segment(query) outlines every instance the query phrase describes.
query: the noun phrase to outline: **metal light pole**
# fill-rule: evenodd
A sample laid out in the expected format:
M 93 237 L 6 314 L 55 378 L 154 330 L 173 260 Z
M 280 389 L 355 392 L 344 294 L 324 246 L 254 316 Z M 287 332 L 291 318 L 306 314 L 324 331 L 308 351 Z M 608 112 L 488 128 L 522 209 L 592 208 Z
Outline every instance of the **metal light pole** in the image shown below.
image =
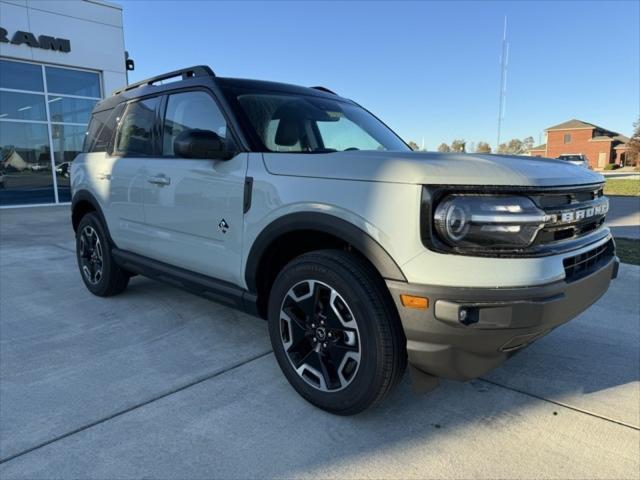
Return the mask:
M 500 90 L 499 103 L 498 120 L 497 133 L 496 152 L 500 144 L 502 122 L 503 118 L 506 99 L 507 67 L 508 63 L 508 59 L 509 45 L 507 41 L 507 18 L 505 15 L 504 24 L 501 60 L 501 73 Z

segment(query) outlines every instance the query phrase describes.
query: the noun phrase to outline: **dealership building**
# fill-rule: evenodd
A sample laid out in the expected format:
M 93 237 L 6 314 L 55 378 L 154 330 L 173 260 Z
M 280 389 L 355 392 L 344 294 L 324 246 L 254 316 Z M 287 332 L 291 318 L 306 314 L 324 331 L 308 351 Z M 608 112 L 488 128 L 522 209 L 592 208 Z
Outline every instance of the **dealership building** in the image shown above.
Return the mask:
M 127 82 L 122 13 L 120 6 L 101 0 L 66 1 L 62 0 L 0 0 L 0 207 L 24 205 L 65 203 L 70 201 L 69 176 L 69 164 L 82 149 L 85 133 L 92 109 L 99 100 Z

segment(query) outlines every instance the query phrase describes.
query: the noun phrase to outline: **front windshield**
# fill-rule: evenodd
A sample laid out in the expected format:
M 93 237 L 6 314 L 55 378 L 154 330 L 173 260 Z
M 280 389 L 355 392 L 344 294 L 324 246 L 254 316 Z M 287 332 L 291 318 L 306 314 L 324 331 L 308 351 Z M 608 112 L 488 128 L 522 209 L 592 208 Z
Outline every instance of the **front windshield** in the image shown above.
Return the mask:
M 273 152 L 322 153 L 357 150 L 390 151 L 409 151 L 408 146 L 388 128 L 372 115 L 362 108 L 347 102 L 311 96 L 275 93 L 247 93 L 236 96 L 238 101 L 251 124 L 266 149 Z

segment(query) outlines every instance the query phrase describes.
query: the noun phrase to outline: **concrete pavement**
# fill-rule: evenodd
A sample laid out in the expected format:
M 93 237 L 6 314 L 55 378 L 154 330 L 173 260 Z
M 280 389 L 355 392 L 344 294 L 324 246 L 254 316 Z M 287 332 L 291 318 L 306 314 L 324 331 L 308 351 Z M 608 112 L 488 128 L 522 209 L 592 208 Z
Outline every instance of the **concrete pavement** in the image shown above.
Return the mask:
M 332 478 L 640 478 L 640 267 L 622 265 L 620 277 L 605 296 L 580 317 L 542 339 L 484 378 L 468 383 L 446 382 L 426 397 L 413 395 L 407 378 L 383 405 L 353 418 L 334 417 L 310 406 L 293 391 L 281 374 L 270 351 L 266 323 L 164 285 L 137 276 L 123 295 L 102 300 L 86 292 L 76 268 L 67 208 L 0 210 L 0 477 L 5 478 L 253 478 L 276 477 Z
M 640 239 L 640 197 L 609 196 L 610 206 L 610 211 L 607 219 L 607 223 L 615 237 L 636 239 Z

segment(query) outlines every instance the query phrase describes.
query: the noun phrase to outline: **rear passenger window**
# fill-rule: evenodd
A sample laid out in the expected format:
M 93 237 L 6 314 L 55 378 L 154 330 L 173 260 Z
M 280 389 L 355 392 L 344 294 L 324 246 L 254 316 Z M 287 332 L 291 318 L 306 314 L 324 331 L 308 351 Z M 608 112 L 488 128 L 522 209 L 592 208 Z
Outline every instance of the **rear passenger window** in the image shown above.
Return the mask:
M 168 99 L 164 124 L 163 145 L 163 156 L 174 156 L 173 144 L 176 138 L 183 132 L 190 129 L 206 130 L 214 132 L 224 139 L 227 134 L 227 126 L 224 117 L 212 97 L 203 91 L 193 91 L 170 95 Z
M 113 109 L 109 109 L 94 113 L 91 118 L 87 132 L 85 138 L 83 146 L 83 152 L 100 151 L 98 150 L 93 150 L 93 146 L 96 140 L 98 135 L 106 123 Z
M 93 114 L 85 139 L 83 150 L 85 152 L 106 152 L 115 132 L 118 121 L 124 108 L 124 104 L 120 104 L 116 108 L 102 111 Z
M 156 110 L 159 101 L 158 96 L 128 104 L 125 111 L 118 130 L 115 143 L 115 150 L 119 155 L 134 156 L 150 156 L 154 154 L 154 137 L 153 132 L 155 124 Z

